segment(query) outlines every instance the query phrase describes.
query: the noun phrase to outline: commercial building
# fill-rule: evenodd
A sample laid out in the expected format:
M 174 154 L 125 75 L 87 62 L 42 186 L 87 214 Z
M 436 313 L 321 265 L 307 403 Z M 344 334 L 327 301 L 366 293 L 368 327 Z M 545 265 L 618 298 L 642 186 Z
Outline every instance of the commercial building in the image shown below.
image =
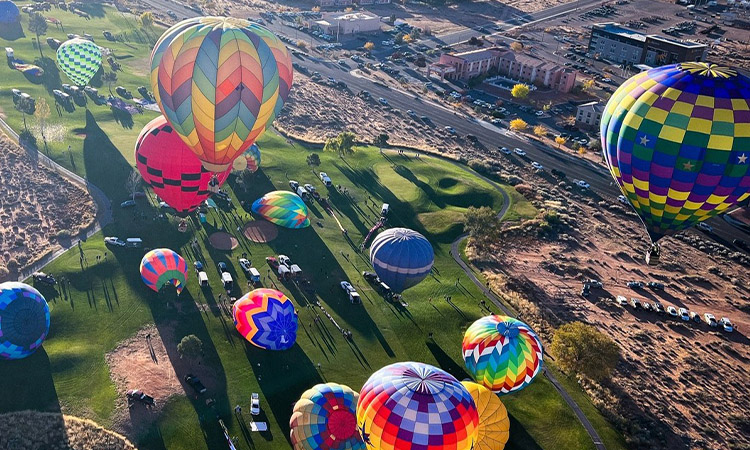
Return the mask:
M 660 65 L 691 61 L 701 61 L 706 57 L 707 48 L 705 44 L 687 41 L 680 41 L 656 35 L 647 35 L 625 28 L 614 22 L 593 24 L 588 49 L 590 53 L 597 54 L 603 59 L 617 63 Z
M 442 54 L 438 63 L 428 66 L 428 77 L 433 71 L 443 78 L 455 80 L 466 80 L 492 72 L 512 79 L 555 89 L 561 92 L 568 92 L 575 86 L 576 72 L 553 63 L 528 55 L 514 52 L 509 50 L 494 47 L 453 54 Z
M 322 31 L 333 36 L 365 32 L 374 32 L 379 31 L 381 26 L 380 17 L 364 11 L 354 12 L 344 13 L 340 12 L 332 13 L 324 13 L 321 19 L 314 22 L 312 25 L 318 28 Z
M 354 4 L 355 0 L 317 0 L 318 5 L 322 7 L 350 6 Z M 383 4 L 390 4 L 392 0 L 359 0 L 355 2 L 360 6 L 368 5 Z
M 577 107 L 576 118 L 576 125 L 580 128 L 597 129 L 599 126 L 604 109 L 604 105 L 597 101 L 593 101 L 588 103 L 582 104 Z

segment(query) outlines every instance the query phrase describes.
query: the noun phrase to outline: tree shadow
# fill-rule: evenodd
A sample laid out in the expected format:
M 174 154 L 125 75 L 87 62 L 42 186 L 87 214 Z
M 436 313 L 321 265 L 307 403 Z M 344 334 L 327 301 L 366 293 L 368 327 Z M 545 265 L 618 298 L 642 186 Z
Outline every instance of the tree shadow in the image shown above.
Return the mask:
M 53 90 L 60 89 L 62 83 L 59 70 L 55 61 L 48 57 L 36 58 L 33 63 L 44 70 L 44 74 L 40 78 L 42 84 L 50 95 L 53 95 Z
M 52 376 L 52 364 L 45 350 L 42 346 L 33 354 L 23 359 L 18 360 L 2 361 L 2 377 L 7 386 L 13 388 L 5 389 L 0 398 L 0 414 L 9 412 L 29 410 L 60 413 L 61 409 L 58 397 Z M 76 361 L 64 361 L 64 357 L 58 356 L 54 363 L 55 367 L 69 363 L 72 364 Z
M 127 112 L 113 106 L 110 108 L 114 119 L 116 123 L 120 124 L 123 128 L 128 129 L 132 129 L 134 125 L 134 121 L 131 114 Z
M 76 8 L 87 13 L 92 17 L 101 18 L 105 17 L 105 12 L 102 4 L 97 2 L 96 3 L 92 2 L 88 2 L 80 5 Z

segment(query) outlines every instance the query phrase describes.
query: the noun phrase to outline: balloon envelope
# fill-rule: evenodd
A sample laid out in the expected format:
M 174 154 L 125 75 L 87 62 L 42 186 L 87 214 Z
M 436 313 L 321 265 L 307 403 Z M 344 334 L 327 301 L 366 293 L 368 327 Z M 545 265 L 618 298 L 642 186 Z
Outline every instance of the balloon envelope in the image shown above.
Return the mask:
M 484 386 L 473 382 L 463 381 L 462 383 L 474 400 L 479 416 L 479 422 L 477 439 L 474 450 L 503 450 L 509 438 L 510 423 L 508 414 L 506 409 L 499 397 Z
M 156 43 L 151 56 L 151 84 L 157 103 L 170 123 L 209 170 L 223 171 L 265 131 L 283 105 L 292 85 L 292 72 L 291 57 L 283 43 L 272 33 L 260 25 L 243 19 L 224 17 L 199 17 L 185 20 L 169 28 Z
M 19 359 L 27 357 L 33 353 L 41 346 L 49 331 L 50 323 L 50 310 L 45 298 L 34 288 L 21 282 L 5 282 L 0 284 L 0 359 Z
M 427 364 L 412 362 L 403 362 L 389 365 L 375 372 L 363 386 L 357 406 L 357 421 L 361 436 L 369 448 L 381 450 L 471 450 L 475 444 L 477 436 L 478 416 L 477 409 L 471 396 L 461 383 L 445 371 Z
M 310 223 L 308 216 L 308 210 L 303 200 L 297 195 L 291 192 L 285 191 L 273 191 L 265 195 L 253 203 L 251 209 L 254 213 L 258 214 L 267 220 L 277 225 L 294 229 L 308 227 Z
M 462 347 L 463 356 L 466 367 L 476 382 L 499 394 L 505 394 L 523 389 L 538 375 L 542 368 L 543 350 L 540 340 L 530 327 L 519 320 L 507 316 L 493 315 L 477 319 L 465 332 Z
M 251 173 L 254 173 L 259 168 L 261 161 L 261 157 L 260 150 L 257 144 L 254 143 L 238 157 L 234 161 L 232 164 L 232 170 L 239 171 L 247 170 Z
M 59 67 L 76 86 L 83 86 L 87 84 L 97 72 L 101 66 L 102 58 L 102 54 L 99 46 L 90 41 L 80 38 L 74 38 L 63 42 L 57 50 L 56 55 L 57 62 Z
M 381 233 L 374 239 L 370 249 L 370 260 L 378 277 L 394 291 L 399 293 L 419 283 L 430 273 L 434 260 L 434 251 L 428 240 L 418 232 L 405 228 L 391 228 Z
M 186 281 L 188 277 L 188 266 L 184 259 L 177 253 L 169 249 L 162 248 L 149 251 L 142 259 L 140 266 L 141 277 L 146 285 L 153 290 L 158 292 L 161 288 L 167 284 L 173 285 L 176 289 L 178 294 L 181 293 Z
M 358 432 L 355 411 L 359 394 L 347 386 L 334 383 L 327 383 L 316 385 L 304 392 L 293 408 L 293 412 L 290 421 L 290 436 L 293 450 L 365 450 L 365 444 Z
M 291 300 L 281 292 L 273 289 L 262 288 L 251 291 L 235 302 L 232 308 L 235 326 L 239 333 L 255 346 L 270 350 L 285 350 L 291 348 L 296 340 L 298 321 L 297 313 Z
M 184 217 L 194 210 L 211 195 L 209 184 L 215 174 L 219 186 L 229 177 L 230 169 L 218 174 L 206 170 L 196 156 L 187 147 L 182 140 L 163 116 L 159 116 L 148 123 L 142 130 L 136 142 L 135 151 L 136 166 L 144 181 L 151 186 L 155 193 L 175 210 L 177 215 Z
M 601 130 L 603 153 L 611 174 L 644 223 L 653 242 L 687 228 L 727 210 L 750 195 L 750 100 L 750 78 L 730 69 L 706 63 L 682 63 L 652 69 L 634 76 L 617 89 L 607 104 L 601 122 Z

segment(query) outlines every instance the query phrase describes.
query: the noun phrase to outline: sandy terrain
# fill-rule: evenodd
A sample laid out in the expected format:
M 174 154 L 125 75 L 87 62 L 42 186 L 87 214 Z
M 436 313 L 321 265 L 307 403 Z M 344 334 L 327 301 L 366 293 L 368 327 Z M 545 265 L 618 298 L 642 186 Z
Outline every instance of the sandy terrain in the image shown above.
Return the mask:
M 551 226 L 542 237 L 537 237 L 547 228 L 541 219 L 507 227 L 498 244 L 480 254 L 470 247 L 471 257 L 493 283 L 542 334 L 546 343 L 550 342 L 552 329 L 562 323 L 575 320 L 593 324 L 620 345 L 622 356 L 611 382 L 603 386 L 585 385 L 596 404 L 622 424 L 634 448 L 702 449 L 745 448 L 750 444 L 747 386 L 750 382 L 750 297 L 747 255 L 709 240 L 697 231 L 683 232 L 679 237 L 662 239 L 662 263 L 655 267 L 647 266 L 643 260 L 646 238 L 639 221 L 632 212 L 613 201 L 568 188 L 556 179 L 525 174 L 534 189 L 525 184 L 516 187 L 542 211 L 557 210 L 556 216 L 545 221 Z M 699 313 L 731 318 L 738 329 L 730 335 L 707 325 L 618 306 L 613 300 L 617 294 L 686 308 Z M 633 290 L 625 286 L 631 280 L 663 282 L 667 288 L 663 291 L 647 289 Z M 593 289 L 590 298 L 580 296 L 582 279 L 596 278 L 604 283 L 604 289 Z
M 96 215 L 96 205 L 90 195 L 77 185 L 73 184 L 55 172 L 43 166 L 38 166 L 34 159 L 4 135 L 0 135 L 0 281 L 13 278 L 20 271 L 45 255 L 61 248 L 60 242 L 77 234 L 91 225 Z

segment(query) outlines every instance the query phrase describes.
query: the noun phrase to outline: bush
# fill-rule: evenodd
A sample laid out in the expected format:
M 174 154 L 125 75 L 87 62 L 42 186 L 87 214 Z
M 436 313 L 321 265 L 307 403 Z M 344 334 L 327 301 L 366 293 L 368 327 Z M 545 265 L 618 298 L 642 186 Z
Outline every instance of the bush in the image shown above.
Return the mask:
M 477 159 L 471 159 L 468 164 L 470 168 L 481 174 L 487 174 L 491 173 L 492 169 L 491 165 L 485 161 Z

